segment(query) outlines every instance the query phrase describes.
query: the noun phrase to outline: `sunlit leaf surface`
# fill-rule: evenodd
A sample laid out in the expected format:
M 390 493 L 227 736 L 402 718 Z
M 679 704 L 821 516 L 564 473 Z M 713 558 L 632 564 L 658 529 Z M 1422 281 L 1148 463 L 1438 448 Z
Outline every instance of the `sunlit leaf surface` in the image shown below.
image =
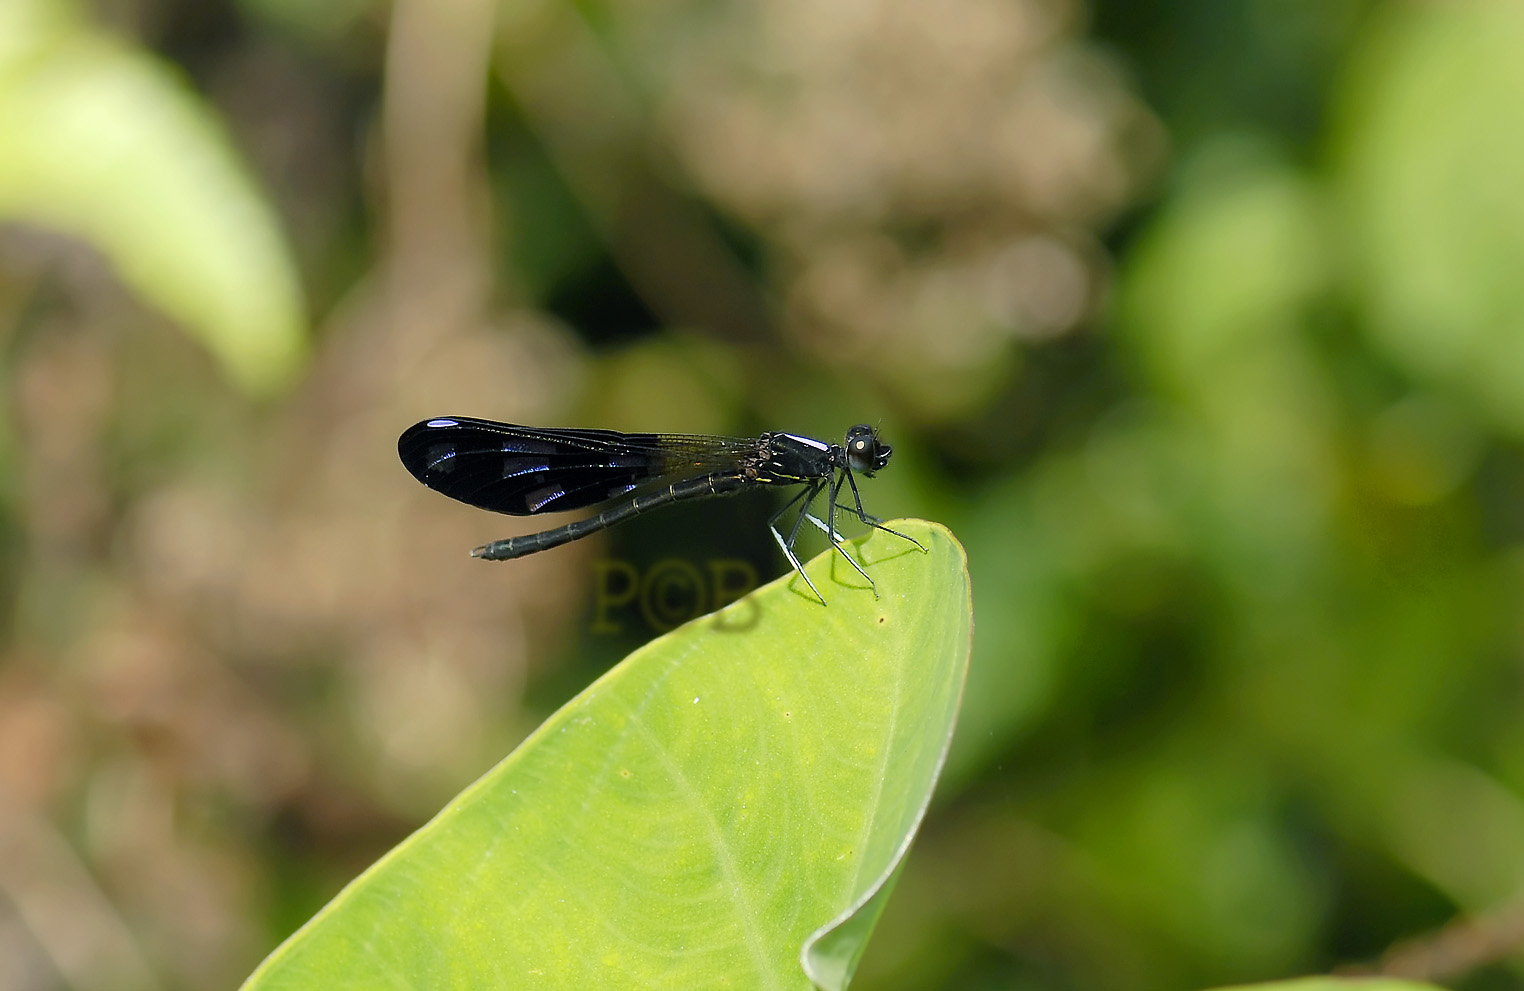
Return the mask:
M 822 554 L 808 570 L 831 604 L 823 607 L 794 575 L 779 580 L 720 612 L 689 624 L 637 651 L 553 716 L 514 753 L 354 883 L 259 969 L 246 988 L 689 988 L 805 989 L 845 987 L 883 902 L 882 895 L 925 810 L 951 734 L 967 663 L 971 623 L 969 584 L 962 550 L 941 526 L 903 520 L 897 525 L 929 548 L 925 555 L 897 537 L 875 532 L 858 545 L 882 594 L 877 600 L 845 563 Z

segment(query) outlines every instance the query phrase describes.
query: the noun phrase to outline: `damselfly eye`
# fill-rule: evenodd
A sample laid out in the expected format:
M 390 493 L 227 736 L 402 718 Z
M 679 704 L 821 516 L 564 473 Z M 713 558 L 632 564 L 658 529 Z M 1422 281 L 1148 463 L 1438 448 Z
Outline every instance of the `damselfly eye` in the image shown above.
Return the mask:
M 870 475 L 883 466 L 887 458 L 882 453 L 886 447 L 880 444 L 873 428 L 861 424 L 848 429 L 843 446 L 849 468 L 853 471 Z

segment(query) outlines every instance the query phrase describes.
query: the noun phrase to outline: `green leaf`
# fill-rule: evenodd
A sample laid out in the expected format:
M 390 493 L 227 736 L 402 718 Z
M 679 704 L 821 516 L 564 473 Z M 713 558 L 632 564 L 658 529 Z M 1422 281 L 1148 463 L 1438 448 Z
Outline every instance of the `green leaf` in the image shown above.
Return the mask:
M 965 555 L 946 529 L 919 520 L 892 524 L 927 546 L 924 554 L 903 539 L 877 531 L 854 543 L 881 591 L 877 600 L 840 556 L 822 554 L 807 569 L 830 603 L 817 602 L 797 576 L 787 576 L 638 650 L 550 718 L 509 757 L 347 888 L 263 964 L 244 987 L 249 991 L 303 988 L 673 988 L 802 989 L 845 988 L 926 807 L 950 740 L 970 650 L 971 606 Z
M 0 6 L 0 220 L 17 220 L 62 231 L 84 240 L 105 255 L 127 286 L 200 337 L 244 387 L 257 393 L 279 387 L 300 366 L 305 350 L 303 307 L 295 271 L 273 216 L 235 157 L 229 138 L 207 107 L 162 61 L 114 42 L 77 23 L 68 4 L 13 0 Z
M 1342 978 L 1317 976 L 1262 984 L 1236 986 L 1229 988 L 1218 988 L 1213 991 L 1443 991 L 1435 985 L 1385 978 Z

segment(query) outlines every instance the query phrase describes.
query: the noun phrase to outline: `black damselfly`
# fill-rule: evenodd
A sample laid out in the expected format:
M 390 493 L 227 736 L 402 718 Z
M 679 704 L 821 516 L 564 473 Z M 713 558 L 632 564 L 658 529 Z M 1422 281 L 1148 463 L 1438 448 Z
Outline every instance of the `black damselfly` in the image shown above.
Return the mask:
M 869 425 L 852 426 L 840 446 L 785 432 L 770 432 L 753 439 L 708 436 L 526 427 L 467 417 L 441 417 L 420 422 L 401 434 L 398 444 L 400 459 L 415 478 L 438 492 L 476 507 L 516 516 L 530 516 L 608 504 L 594 516 L 542 532 L 494 541 L 472 550 L 473 557 L 503 561 L 559 546 L 666 503 L 731 494 L 771 484 L 805 486 L 768 520 L 768 527 L 784 554 L 822 603 L 826 602 L 794 553 L 795 540 L 805 519 L 821 529 L 878 596 L 872 578 L 847 551 L 835 527 L 836 509 L 854 513 L 863 524 L 894 534 L 925 550 L 919 542 L 886 526 L 863 509 L 855 475 L 870 477 L 887 465 L 892 451 Z M 827 494 L 828 520 L 819 519 L 810 509 L 822 491 Z M 786 537 L 778 530 L 778 520 L 803 501 Z M 853 496 L 853 507 L 839 503 L 843 480 Z

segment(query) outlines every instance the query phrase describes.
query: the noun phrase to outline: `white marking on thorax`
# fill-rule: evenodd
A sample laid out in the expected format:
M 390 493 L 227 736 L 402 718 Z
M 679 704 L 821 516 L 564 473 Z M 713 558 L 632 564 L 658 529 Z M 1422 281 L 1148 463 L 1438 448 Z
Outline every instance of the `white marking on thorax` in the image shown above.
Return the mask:
M 781 436 L 823 452 L 828 451 L 831 446 L 816 439 L 785 433 Z

